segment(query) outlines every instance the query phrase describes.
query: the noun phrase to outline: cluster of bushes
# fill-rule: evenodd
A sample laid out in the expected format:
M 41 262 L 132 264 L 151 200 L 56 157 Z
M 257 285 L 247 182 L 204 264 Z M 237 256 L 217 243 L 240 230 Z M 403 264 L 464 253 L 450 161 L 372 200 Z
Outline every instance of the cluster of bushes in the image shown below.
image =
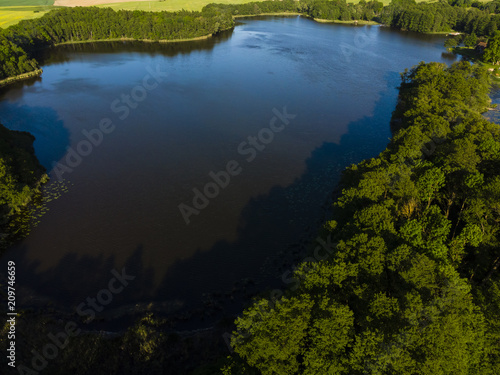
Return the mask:
M 37 191 L 40 184 L 46 177 L 44 168 L 41 166 L 35 156 L 33 146 L 34 137 L 28 133 L 24 132 L 10 131 L 0 124 L 0 228 L 4 225 L 9 217 L 15 212 L 19 211 L 26 203 L 30 201 L 35 191 Z

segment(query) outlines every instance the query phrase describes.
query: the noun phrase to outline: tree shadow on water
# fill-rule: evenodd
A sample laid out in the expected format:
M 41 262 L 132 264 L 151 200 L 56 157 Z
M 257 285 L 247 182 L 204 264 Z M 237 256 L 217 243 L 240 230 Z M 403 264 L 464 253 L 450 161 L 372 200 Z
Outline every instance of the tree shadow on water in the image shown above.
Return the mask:
M 42 165 L 49 171 L 52 169 L 52 164 L 62 158 L 65 154 L 66 150 L 70 143 L 70 136 L 69 132 L 64 126 L 63 121 L 59 119 L 57 112 L 51 108 L 45 107 L 34 107 L 26 105 L 13 105 L 9 103 L 6 101 L 0 103 L 0 122 L 6 127 L 11 130 L 30 132 L 35 138 L 34 144 L 35 154 Z
M 348 133 L 343 135 L 339 144 L 325 142 L 322 146 L 315 149 L 306 161 L 306 171 L 290 185 L 286 187 L 274 186 L 268 194 L 251 199 L 241 213 L 237 238 L 236 242 L 219 241 L 208 251 L 199 251 L 188 259 L 177 261 L 168 271 L 160 287 L 157 298 L 181 298 L 198 304 L 203 292 L 207 293 L 215 291 L 220 295 L 237 289 L 242 279 L 250 279 L 259 284 L 259 288 L 285 288 L 282 277 L 284 271 L 289 270 L 302 258 L 307 247 L 314 239 L 318 230 L 328 217 L 332 200 L 333 192 L 339 182 L 342 170 L 346 167 L 367 158 L 374 157 L 385 148 L 391 135 L 389 125 L 389 121 L 396 102 L 397 94 L 396 88 L 400 81 L 399 73 L 391 72 L 386 75 L 387 89 L 381 92 L 372 115 L 350 123 Z M 235 310 L 241 309 L 241 304 Z
M 12 248 L 7 259 L 14 261 L 18 270 L 17 282 L 19 286 L 18 295 L 19 306 L 23 308 L 53 306 L 57 310 L 76 313 L 78 305 L 85 304 L 82 310 L 91 308 L 88 303 L 88 298 L 96 299 L 103 298 L 107 301 L 108 296 L 112 295 L 111 299 L 102 309 L 104 313 L 135 301 L 142 301 L 150 297 L 146 292 L 152 290 L 154 282 L 154 269 L 145 267 L 143 261 L 144 249 L 140 244 L 122 266 L 118 266 L 114 256 L 104 257 L 81 256 L 74 253 L 68 253 L 56 266 L 40 272 L 38 268 L 41 263 L 29 261 L 26 252 L 26 248 Z M 7 263 L 6 256 L 1 263 Z M 97 312 L 101 309 L 93 309 Z M 112 278 L 117 280 L 111 282 Z M 106 290 L 111 291 L 110 295 Z
M 396 103 L 399 76 L 396 72 L 387 74 L 387 88 L 380 93 L 371 116 L 364 117 L 349 124 L 348 133 L 344 134 L 338 144 L 326 142 L 314 150 L 306 161 L 306 171 L 287 187 L 274 186 L 268 194 L 257 196 L 249 201 L 240 215 L 237 239 L 233 242 L 220 240 L 208 251 L 199 250 L 191 258 L 176 261 L 162 278 L 159 287 L 155 287 L 155 271 L 143 264 L 143 254 L 149 250 L 139 244 L 125 263 L 126 273 L 135 277 L 123 292 L 114 296 L 112 305 L 104 313 L 121 308 L 123 312 L 134 313 L 132 305 L 144 302 L 163 306 L 160 310 L 166 314 L 204 308 L 207 294 L 223 296 L 224 301 L 220 302 L 220 314 L 231 314 L 240 312 L 253 293 L 270 288 L 287 288 L 281 276 L 301 260 L 309 244 L 313 241 L 318 229 L 328 218 L 333 192 L 339 182 L 341 173 L 345 167 L 367 158 L 374 157 L 384 149 L 390 136 L 389 119 Z M 89 297 L 95 297 L 100 290 L 107 288 L 114 269 L 121 271 L 114 256 L 81 256 L 70 252 L 54 267 L 43 271 L 37 270 L 38 263 L 27 261 L 25 249 L 19 248 L 12 251 L 23 272 L 23 284 L 32 286 L 32 296 L 43 295 L 53 297 L 69 309 L 73 309 Z M 246 289 L 240 286 L 252 284 L 253 280 L 253 286 Z M 108 317 L 115 319 L 117 314 Z

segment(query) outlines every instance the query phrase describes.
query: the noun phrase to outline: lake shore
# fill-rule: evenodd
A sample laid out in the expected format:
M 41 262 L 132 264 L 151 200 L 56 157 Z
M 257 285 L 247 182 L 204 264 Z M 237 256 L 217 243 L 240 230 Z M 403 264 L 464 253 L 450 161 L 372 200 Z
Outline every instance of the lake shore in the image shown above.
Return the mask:
M 254 17 L 265 16 L 300 16 L 303 14 L 296 12 L 280 12 L 276 13 L 266 13 L 254 14 L 236 15 L 232 15 L 233 19 L 244 18 Z
M 75 44 L 82 44 L 98 42 L 102 42 L 131 41 L 135 41 L 149 43 L 174 43 L 194 41 L 207 39 L 213 36 L 213 34 L 208 34 L 202 36 L 190 38 L 174 39 L 157 40 L 145 39 L 123 38 L 98 39 L 93 40 L 71 41 L 60 43 L 54 44 L 54 46 L 68 45 Z
M 38 69 L 31 72 L 25 73 L 20 75 L 9 77 L 3 80 L 0 80 L 0 87 L 2 87 L 14 82 L 20 81 L 31 78 L 39 76 L 43 73 L 43 69 Z
M 499 66 L 495 65 L 482 61 L 481 56 L 476 52 L 474 48 L 464 47 L 454 47 L 452 50 L 453 53 L 461 56 L 471 61 L 476 64 L 478 64 L 487 68 L 491 78 L 494 83 L 496 84 L 500 83 L 500 77 L 498 72 Z
M 374 21 L 358 20 L 340 21 L 342 20 L 332 20 L 316 18 L 310 18 L 317 22 L 322 23 L 331 23 L 349 25 L 382 25 L 379 23 Z

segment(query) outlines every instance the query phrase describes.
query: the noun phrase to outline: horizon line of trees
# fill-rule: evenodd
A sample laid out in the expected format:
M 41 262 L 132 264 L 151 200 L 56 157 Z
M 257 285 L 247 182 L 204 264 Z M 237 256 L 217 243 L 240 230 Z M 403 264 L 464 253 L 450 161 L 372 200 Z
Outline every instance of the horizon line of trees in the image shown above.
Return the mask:
M 171 12 L 115 11 L 110 8 L 86 7 L 62 8 L 49 12 L 40 18 L 29 20 L 24 20 L 6 29 L 0 30 L 0 79 L 19 75 L 39 68 L 38 62 L 31 56 L 35 50 L 60 43 L 125 38 L 156 41 L 163 40 L 189 39 L 214 34 L 234 27 L 234 21 L 230 13 L 207 9 L 200 12 L 185 11 Z
M 76 41 L 97 40 L 123 38 L 131 38 L 139 40 L 151 40 L 155 41 L 193 38 L 213 34 L 234 27 L 234 21 L 229 14 L 222 12 L 215 12 L 209 9 L 199 12 L 182 10 L 177 12 L 158 12 L 114 10 L 110 8 L 86 7 L 78 7 L 74 8 L 63 8 L 52 11 L 40 18 L 22 21 L 3 31 L 3 35 L 13 43 L 28 51 L 48 45 Z

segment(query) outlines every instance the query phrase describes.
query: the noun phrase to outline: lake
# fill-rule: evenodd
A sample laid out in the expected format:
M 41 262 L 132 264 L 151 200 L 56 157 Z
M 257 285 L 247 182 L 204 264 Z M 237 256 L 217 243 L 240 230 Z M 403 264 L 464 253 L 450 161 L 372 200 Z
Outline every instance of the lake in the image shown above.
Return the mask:
M 17 263 L 18 308 L 48 305 L 71 312 L 89 297 L 104 296 L 115 269 L 135 278 L 106 304 L 101 316 L 114 316 L 149 309 L 167 314 L 217 306 L 225 312 L 241 312 L 242 302 L 255 292 L 269 287 L 286 288 L 281 276 L 297 262 L 327 216 L 334 190 L 344 167 L 382 152 L 391 136 L 388 122 L 396 103 L 401 71 L 423 61 L 455 62 L 443 47 L 444 36 L 405 33 L 378 26 L 352 26 L 318 23 L 303 17 L 243 18 L 235 29 L 208 40 L 168 44 L 121 42 L 66 45 L 44 52 L 42 77 L 10 86 L 0 93 L 0 121 L 10 129 L 29 131 L 36 136 L 35 152 L 52 177 L 45 194 L 59 194 L 59 198 L 46 203 L 47 210 L 29 236 L 10 248 L 2 258 L 2 268 L 9 259 Z M 224 301 L 214 302 L 214 296 L 224 296 Z

